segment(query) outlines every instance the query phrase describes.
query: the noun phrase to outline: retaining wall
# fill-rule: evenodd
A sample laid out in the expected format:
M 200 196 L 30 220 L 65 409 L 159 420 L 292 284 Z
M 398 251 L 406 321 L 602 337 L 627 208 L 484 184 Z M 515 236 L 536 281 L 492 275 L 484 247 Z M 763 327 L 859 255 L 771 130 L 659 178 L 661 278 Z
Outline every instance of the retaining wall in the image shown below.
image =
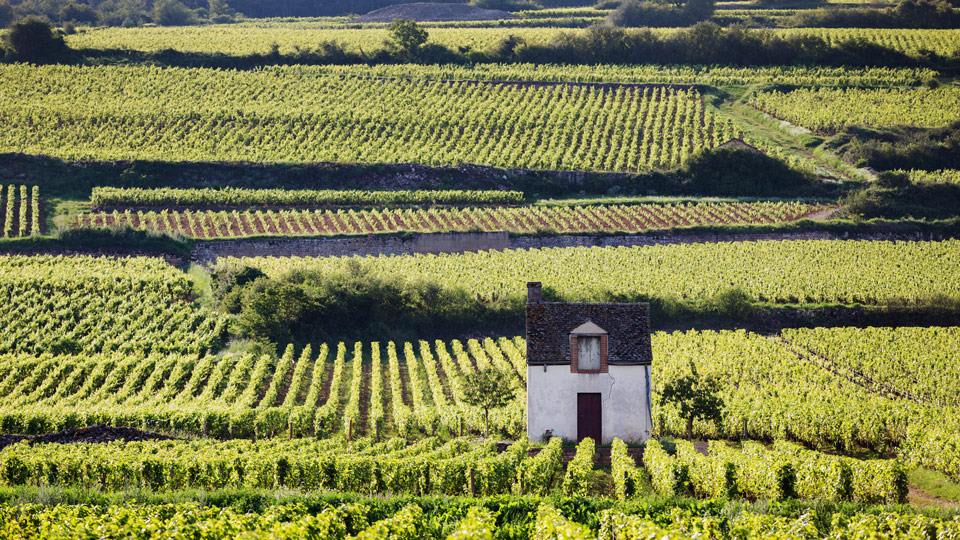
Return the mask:
M 291 256 L 314 257 L 360 255 L 396 255 L 422 253 L 454 253 L 485 250 L 502 250 L 510 247 L 510 238 L 506 232 L 486 233 L 448 233 L 418 234 L 410 236 L 376 235 L 350 237 L 274 238 L 265 238 L 207 241 L 198 241 L 192 257 L 202 263 L 212 262 L 219 257 L 251 257 L 264 256 L 287 257 Z
M 192 259 L 202 263 L 211 263 L 219 257 L 293 256 L 314 257 L 360 255 L 397 255 L 423 253 L 455 253 L 510 249 L 534 249 L 551 247 L 598 246 L 631 246 L 754 241 L 833 239 L 920 241 L 944 240 L 948 235 L 925 233 L 837 233 L 815 231 L 810 232 L 758 233 L 727 234 L 723 233 L 602 236 L 579 235 L 538 237 L 528 236 L 510 236 L 505 232 L 475 233 L 447 233 L 417 234 L 409 236 L 374 235 L 353 237 L 265 238 L 208 241 L 198 241 Z

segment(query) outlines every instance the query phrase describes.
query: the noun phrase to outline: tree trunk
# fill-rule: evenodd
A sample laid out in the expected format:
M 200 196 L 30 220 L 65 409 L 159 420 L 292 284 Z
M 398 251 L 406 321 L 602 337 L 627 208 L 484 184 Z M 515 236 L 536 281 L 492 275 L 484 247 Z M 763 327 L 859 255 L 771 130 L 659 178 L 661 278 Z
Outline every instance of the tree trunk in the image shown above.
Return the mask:
M 485 433 L 487 438 L 489 438 L 490 434 L 489 421 L 489 409 L 485 409 Z
M 691 416 L 687 418 L 687 439 L 691 441 L 693 440 L 693 417 L 691 414 Z

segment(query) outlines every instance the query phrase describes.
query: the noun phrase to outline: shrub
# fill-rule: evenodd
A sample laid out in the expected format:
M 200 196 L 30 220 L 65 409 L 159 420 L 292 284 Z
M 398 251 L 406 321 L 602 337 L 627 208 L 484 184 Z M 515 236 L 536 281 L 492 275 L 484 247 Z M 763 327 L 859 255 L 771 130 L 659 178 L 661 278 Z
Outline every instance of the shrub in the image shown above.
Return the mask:
M 803 189 L 812 185 L 812 177 L 807 173 L 795 170 L 782 161 L 759 152 L 738 148 L 714 148 L 700 151 L 691 158 L 681 171 L 688 178 L 685 185 L 689 191 L 702 194 L 773 195 L 789 190 Z
M 936 220 L 953 218 L 960 215 L 960 185 L 944 183 L 912 183 L 906 174 L 882 173 L 876 184 L 849 194 L 842 200 L 842 214 L 863 219 L 872 219 L 876 218 L 891 219 L 911 218 Z
M 239 266 L 237 267 L 223 267 L 212 275 L 213 281 L 213 292 L 215 300 L 221 305 L 229 295 L 232 297 L 224 307 L 227 312 L 236 312 L 239 299 L 237 295 L 230 295 L 237 287 L 242 287 L 249 283 L 266 275 L 257 268 L 246 266 Z
M 486 53 L 490 60 L 502 62 L 513 62 L 519 60 L 518 51 L 526 42 L 523 38 L 511 34 L 506 37 L 501 39 L 492 46 Z
M 430 333 L 455 331 L 462 328 L 499 324 L 516 313 L 519 306 L 511 306 L 507 299 L 491 304 L 479 303 L 462 289 L 445 288 L 434 282 L 370 275 L 358 263 L 343 273 L 295 272 L 276 278 L 252 278 L 253 274 L 239 275 L 248 280 L 244 285 L 231 287 L 228 280 L 239 277 L 229 272 L 222 277 L 229 283 L 212 285 L 215 291 L 227 291 L 221 308 L 239 314 L 236 327 L 240 336 L 276 343 L 299 343 L 350 340 L 407 340 L 415 336 Z
M 391 35 L 394 45 L 401 51 L 409 55 L 415 55 L 420 48 L 428 40 L 428 33 L 419 26 L 415 21 L 406 19 L 395 19 L 387 28 Z
M 4 39 L 7 45 L 18 60 L 33 61 L 37 62 L 54 60 L 60 57 L 68 50 L 62 37 L 58 35 L 47 21 L 36 17 L 28 17 L 13 24 Z
M 751 316 L 754 311 L 750 296 L 746 292 L 739 288 L 728 288 L 717 292 L 712 300 L 715 308 L 720 315 L 731 318 L 743 320 Z
M 860 166 L 869 166 L 879 170 L 908 169 L 933 170 L 940 169 L 960 169 L 960 121 L 941 128 L 931 128 L 897 127 L 877 129 L 858 127 L 848 127 L 828 142 L 827 146 L 837 151 L 845 161 Z
M 157 0 L 151 12 L 151 17 L 155 23 L 165 26 L 177 26 L 193 24 L 195 22 L 191 11 L 183 4 L 176 0 Z

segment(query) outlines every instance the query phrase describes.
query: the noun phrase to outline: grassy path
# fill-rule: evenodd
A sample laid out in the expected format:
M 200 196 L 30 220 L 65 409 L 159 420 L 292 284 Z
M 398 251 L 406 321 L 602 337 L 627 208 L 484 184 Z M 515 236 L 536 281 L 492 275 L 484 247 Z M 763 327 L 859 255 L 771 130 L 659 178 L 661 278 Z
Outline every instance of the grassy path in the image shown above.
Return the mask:
M 845 164 L 837 157 L 815 147 L 822 143 L 823 139 L 805 129 L 777 119 L 758 110 L 747 103 L 757 86 L 747 87 L 726 88 L 722 92 L 705 97 L 706 106 L 714 112 L 729 118 L 750 138 L 763 141 L 773 146 L 781 147 L 785 152 L 813 165 L 816 173 L 822 180 L 833 181 L 847 181 L 860 179 L 856 169 Z

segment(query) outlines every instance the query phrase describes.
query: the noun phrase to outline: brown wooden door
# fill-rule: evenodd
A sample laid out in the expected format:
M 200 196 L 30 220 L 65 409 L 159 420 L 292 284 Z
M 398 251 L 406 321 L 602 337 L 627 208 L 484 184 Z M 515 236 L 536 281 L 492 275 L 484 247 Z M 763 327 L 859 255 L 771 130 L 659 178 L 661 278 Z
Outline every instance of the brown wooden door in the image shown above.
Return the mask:
M 602 438 L 602 416 L 601 393 L 578 393 L 577 396 L 578 401 L 577 416 L 578 441 L 582 440 L 587 437 L 593 438 L 596 443 L 600 445 Z

